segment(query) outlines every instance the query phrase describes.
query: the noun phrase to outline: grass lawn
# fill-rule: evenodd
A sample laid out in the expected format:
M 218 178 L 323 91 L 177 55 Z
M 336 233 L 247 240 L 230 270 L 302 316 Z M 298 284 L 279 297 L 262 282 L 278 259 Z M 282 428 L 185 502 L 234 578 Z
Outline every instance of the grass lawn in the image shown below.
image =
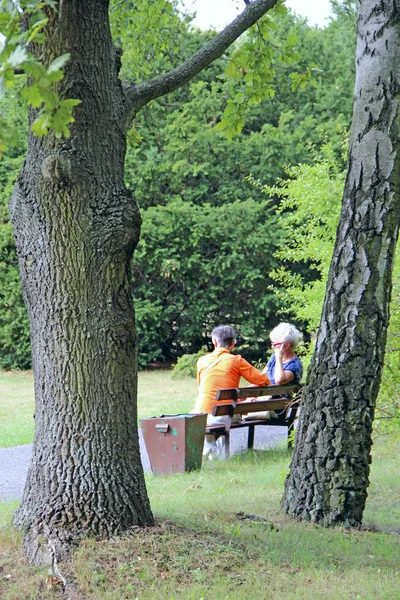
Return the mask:
M 280 510 L 280 500 L 291 454 L 284 447 L 272 450 L 250 452 L 225 462 L 206 463 L 201 471 L 160 477 L 150 475 L 146 478 L 150 499 L 157 523 L 153 529 L 136 529 L 122 537 L 100 542 L 86 539 L 75 553 L 71 561 L 59 566 L 68 583 L 65 595 L 46 586 L 48 571 L 27 565 L 21 557 L 21 536 L 8 524 L 17 503 L 0 504 L 0 599 L 5 600 L 63 598 L 95 600 L 103 599 L 178 600 L 273 600 L 288 599 L 399 600 L 400 593 L 400 438 L 378 439 L 375 449 L 364 528 L 360 530 L 328 529 L 309 523 L 300 523 L 286 517 Z
M 75 600 L 279 600 L 283 599 L 310 600 L 398 600 L 400 596 L 400 434 L 378 438 L 374 444 L 370 486 L 363 526 L 361 530 L 330 529 L 289 519 L 280 509 L 280 501 L 291 455 L 285 447 L 247 453 L 224 462 L 207 462 L 201 471 L 160 477 L 147 475 L 146 483 L 157 526 L 145 530 L 137 528 L 119 538 L 104 541 L 84 540 L 69 562 L 59 566 L 67 582 L 65 593 L 52 587 L 48 571 L 25 564 L 21 550 L 21 534 L 12 528 L 11 519 L 18 502 L 0 503 L 0 600 L 50 599 L 61 598 Z M 192 407 L 197 383 L 192 379 L 174 382 L 166 372 L 147 372 L 139 374 L 139 416 L 146 417 L 168 413 L 185 413 Z M 31 441 L 18 435 L 30 423 L 33 409 L 32 376 L 27 373 L 0 373 L 0 430 L 6 424 L 9 437 L 3 435 L 3 445 Z
M 33 421 L 34 407 L 33 376 L 31 372 L 8 372 L 0 370 L 0 448 L 32 443 L 33 438 L 34 419 Z M 197 391 L 196 379 L 186 378 L 180 381 L 171 379 L 171 373 L 167 371 L 146 371 L 139 373 L 138 384 L 138 412 L 139 418 L 158 416 L 162 414 L 175 414 L 186 413 L 192 409 Z
M 0 369 L 0 447 L 8 447 L 31 443 L 33 438 L 34 420 L 33 421 L 34 407 L 33 375 L 31 371 L 14 371 L 7 372 Z

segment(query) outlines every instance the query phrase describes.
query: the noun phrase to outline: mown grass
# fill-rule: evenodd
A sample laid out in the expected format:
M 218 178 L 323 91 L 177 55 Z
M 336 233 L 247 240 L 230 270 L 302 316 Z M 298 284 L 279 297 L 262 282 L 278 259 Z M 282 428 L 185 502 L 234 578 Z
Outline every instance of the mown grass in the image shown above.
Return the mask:
M 400 589 L 400 437 L 394 435 L 377 440 L 374 446 L 370 488 L 364 519 L 364 529 L 347 531 L 341 528 L 327 530 L 315 525 L 291 520 L 280 511 L 280 501 L 290 458 L 289 452 L 283 447 L 236 456 L 227 462 L 207 462 L 200 471 L 163 477 L 147 476 L 146 481 L 156 523 L 155 528 L 135 529 L 122 537 L 100 542 L 85 540 L 70 560 L 59 567 L 67 582 L 65 593 L 53 586 L 47 570 L 26 565 L 21 551 L 22 537 L 10 524 L 17 502 L 0 503 L 0 599 L 11 600 L 69 598 L 73 600 L 123 599 L 158 600 L 225 600 L 304 599 L 399 600 Z M 0 373 L 0 425 L 2 445 L 9 446 L 30 441 L 25 425 L 33 419 L 33 383 L 30 373 Z M 191 379 L 175 382 L 167 372 L 146 372 L 139 375 L 139 417 L 186 412 L 191 409 L 196 392 L 196 382 Z M 18 437 L 18 431 L 25 431 L 25 437 Z
M 33 438 L 34 424 L 33 416 L 34 408 L 33 376 L 31 371 L 21 372 L 23 371 L 7 372 L 0 369 L 0 447 L 10 447 L 24 444 L 31 443 Z
M 34 419 L 33 421 L 34 407 L 33 376 L 31 372 L 8 372 L 0 370 L 0 447 L 10 447 L 30 443 L 33 439 Z M 170 371 L 146 371 L 139 373 L 138 390 L 138 412 L 139 418 L 158 416 L 162 414 L 177 414 L 189 412 L 193 407 L 197 389 L 196 379 L 186 378 L 178 381 L 172 379 Z
M 137 529 L 119 538 L 101 542 L 85 540 L 69 562 L 60 567 L 68 583 L 64 598 L 93 600 L 104 599 L 235 600 L 296 599 L 397 600 L 400 596 L 400 437 L 379 439 L 374 448 L 370 492 L 365 513 L 364 530 L 328 529 L 290 519 L 279 510 L 284 480 L 291 456 L 284 447 L 271 450 L 250 452 L 225 462 L 207 462 L 201 471 L 158 477 L 150 475 L 146 478 L 150 499 L 157 523 L 155 528 Z M 8 600 L 60 598 L 60 591 L 46 588 L 47 571 L 29 566 L 22 560 L 20 535 L 7 524 L 17 503 L 9 503 L 0 507 L 0 554 L 1 568 L 0 599 Z

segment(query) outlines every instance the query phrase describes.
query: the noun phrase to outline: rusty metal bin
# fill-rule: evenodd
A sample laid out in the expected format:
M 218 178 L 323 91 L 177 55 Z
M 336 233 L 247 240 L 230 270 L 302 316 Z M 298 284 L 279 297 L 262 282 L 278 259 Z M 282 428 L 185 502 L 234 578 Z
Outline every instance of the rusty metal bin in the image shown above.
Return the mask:
M 141 419 L 141 429 L 149 458 L 152 471 L 156 476 L 193 470 L 201 468 L 207 413 L 197 414 L 165 415 L 145 419 Z

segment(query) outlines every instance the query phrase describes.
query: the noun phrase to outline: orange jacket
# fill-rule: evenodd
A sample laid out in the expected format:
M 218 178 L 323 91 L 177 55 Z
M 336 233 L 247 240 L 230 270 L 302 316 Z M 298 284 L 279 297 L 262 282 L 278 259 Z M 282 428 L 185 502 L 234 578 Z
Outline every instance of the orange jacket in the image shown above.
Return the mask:
M 241 376 L 250 383 L 255 384 L 260 386 L 269 385 L 270 381 L 267 375 L 261 373 L 243 358 L 239 355 L 232 355 L 228 349 L 224 348 L 216 348 L 212 353 L 200 358 L 197 364 L 197 379 L 199 387 L 199 392 L 195 402 L 194 412 L 203 412 L 211 414 L 214 406 L 217 404 L 225 404 L 231 401 L 216 401 L 216 394 L 217 390 L 227 388 L 235 388 L 239 386 Z

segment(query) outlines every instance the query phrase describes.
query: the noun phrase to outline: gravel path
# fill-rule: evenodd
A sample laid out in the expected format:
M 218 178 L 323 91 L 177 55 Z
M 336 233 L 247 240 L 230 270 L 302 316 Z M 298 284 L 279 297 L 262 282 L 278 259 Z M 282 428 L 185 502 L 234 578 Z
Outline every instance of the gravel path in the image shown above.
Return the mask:
M 17 500 L 21 499 L 27 474 L 30 459 L 31 455 L 32 445 L 24 445 L 20 446 L 0 449 L 0 501 Z M 254 449 L 262 449 L 273 446 L 280 440 L 285 440 L 287 435 L 286 428 L 270 426 L 268 427 L 256 427 L 255 434 Z M 230 449 L 231 455 L 237 454 L 244 451 L 247 446 L 247 429 L 231 430 L 230 443 Z M 152 472 L 140 429 L 139 431 L 139 437 L 142 460 L 145 473 Z

